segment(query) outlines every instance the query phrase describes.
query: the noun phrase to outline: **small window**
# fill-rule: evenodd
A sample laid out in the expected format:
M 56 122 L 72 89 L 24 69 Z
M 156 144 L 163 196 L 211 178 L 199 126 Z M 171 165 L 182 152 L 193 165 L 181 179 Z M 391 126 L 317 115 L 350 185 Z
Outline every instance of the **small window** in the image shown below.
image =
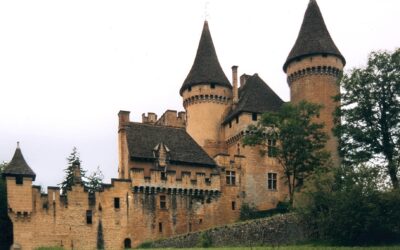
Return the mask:
M 215 83 L 211 83 L 210 86 L 213 90 L 215 87 Z
M 232 122 L 230 120 L 229 124 L 229 128 L 232 128 Z
M 163 227 L 162 222 L 159 222 L 159 232 L 162 233 L 163 231 Z
M 268 179 L 267 183 L 269 191 L 270 190 L 277 190 L 277 174 L 275 173 L 268 173 Z
M 233 200 L 231 206 L 232 204 L 232 210 L 235 210 L 236 208 L 236 202 L 234 201 Z
M 191 92 L 192 88 L 190 86 L 188 89 L 188 92 Z
M 202 219 L 199 219 L 199 224 L 202 224 Z
M 257 113 L 252 113 L 252 121 L 257 121 Z
M 277 154 L 276 149 L 277 151 L 276 146 L 276 140 L 272 139 L 268 139 L 268 157 L 276 157 Z
M 192 225 L 193 224 L 189 223 L 189 232 L 193 231 L 192 230 Z
M 86 213 L 86 223 L 88 224 L 92 224 L 92 210 L 87 210 Z
M 16 176 L 16 184 L 18 185 L 22 185 L 23 183 L 23 177 L 21 176 Z
M 161 180 L 167 180 L 167 177 L 166 172 L 161 172 Z
M 120 207 L 120 198 L 116 198 L 118 197 L 114 198 L 114 207 L 115 209 L 119 209 Z
M 226 184 L 229 185 L 235 185 L 235 171 L 226 171 Z
M 236 119 L 236 123 L 239 123 L 239 116 L 237 116 Z
M 160 209 L 166 209 L 167 208 L 166 205 L 166 196 L 165 195 L 161 195 L 160 198 Z

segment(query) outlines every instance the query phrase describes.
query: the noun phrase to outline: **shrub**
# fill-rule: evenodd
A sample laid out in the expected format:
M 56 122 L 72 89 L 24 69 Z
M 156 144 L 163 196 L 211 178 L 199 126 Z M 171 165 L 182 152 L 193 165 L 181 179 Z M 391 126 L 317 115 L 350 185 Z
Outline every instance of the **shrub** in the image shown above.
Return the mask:
M 199 236 L 198 241 L 198 246 L 200 247 L 207 248 L 212 246 L 212 240 L 210 235 L 206 232 L 202 232 Z

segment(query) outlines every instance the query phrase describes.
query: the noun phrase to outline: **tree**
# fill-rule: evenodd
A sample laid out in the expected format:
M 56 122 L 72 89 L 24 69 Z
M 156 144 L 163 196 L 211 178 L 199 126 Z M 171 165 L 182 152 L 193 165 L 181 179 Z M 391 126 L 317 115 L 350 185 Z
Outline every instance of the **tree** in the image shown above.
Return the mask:
M 8 216 L 8 206 L 7 197 L 6 184 L 2 176 L 3 170 L 7 164 L 7 162 L 0 163 L 0 227 L 2 232 L 0 234 L 0 249 L 9 249 L 13 242 L 13 228 L 12 223 L 9 217 Z
M 343 158 L 343 163 L 348 166 L 353 166 L 364 164 L 377 168 L 383 168 L 385 173 L 389 176 L 391 184 L 394 189 L 399 189 L 400 147 L 400 48 L 392 53 L 382 51 L 372 52 L 369 56 L 368 62 L 366 68 L 353 68 L 349 74 L 345 74 L 341 85 L 344 91 L 338 98 L 341 102 L 341 106 L 337 113 L 341 124 L 337 125 L 335 132 L 340 139 L 340 151 Z
M 90 193 L 93 193 L 102 190 L 102 187 L 104 176 L 98 165 L 96 171 L 92 172 L 87 179 L 87 187 Z
M 282 167 L 286 180 L 289 192 L 289 202 L 291 207 L 293 204 L 295 191 L 300 189 L 305 178 L 318 169 L 320 169 L 328 164 L 329 154 L 324 148 L 327 138 L 326 133 L 322 131 L 324 124 L 315 122 L 315 118 L 319 115 L 320 105 L 310 103 L 303 101 L 296 105 L 285 103 L 277 113 L 264 113 L 259 123 L 255 126 L 249 126 L 249 133 L 244 138 L 244 144 L 252 146 L 257 145 L 262 145 L 261 153 L 265 154 L 267 151 L 270 156 L 274 156 Z
M 84 186 L 85 184 L 85 177 L 86 171 L 84 171 L 80 165 L 81 161 L 76 147 L 73 147 L 73 149 L 71 153 L 66 159 L 68 164 L 67 165 L 66 169 L 64 169 L 65 175 L 64 179 L 62 183 L 60 183 L 62 194 L 66 194 L 68 190 L 71 190 L 71 188 L 74 184 L 74 171 L 75 165 L 79 165 L 80 172 L 82 183 Z

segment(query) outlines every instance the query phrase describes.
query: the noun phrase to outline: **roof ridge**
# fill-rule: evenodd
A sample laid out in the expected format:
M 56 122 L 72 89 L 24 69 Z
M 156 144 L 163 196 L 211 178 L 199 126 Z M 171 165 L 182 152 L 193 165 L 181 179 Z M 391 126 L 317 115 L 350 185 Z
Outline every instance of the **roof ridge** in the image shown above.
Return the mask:
M 154 124 L 147 123 L 137 122 L 131 121 L 128 123 L 132 124 L 136 124 L 146 126 L 159 127 L 166 128 L 170 128 L 184 130 L 186 131 L 185 128 L 173 126 L 164 125 Z

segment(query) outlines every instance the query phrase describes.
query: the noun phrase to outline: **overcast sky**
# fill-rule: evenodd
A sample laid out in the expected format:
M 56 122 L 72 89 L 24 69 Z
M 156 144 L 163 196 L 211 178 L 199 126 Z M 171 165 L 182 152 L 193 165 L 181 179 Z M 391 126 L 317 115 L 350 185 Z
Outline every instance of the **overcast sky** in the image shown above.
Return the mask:
M 282 66 L 295 41 L 309 0 L 281 0 L 277 1 L 255 0 L 227 0 L 169 1 L 163 0 L 143 1 L 30 1 L 0 1 L 0 161 L 11 161 L 17 141 L 21 141 L 21 148 L 26 160 L 37 175 L 35 185 L 56 185 L 62 181 L 67 157 L 75 145 L 80 153 L 83 167 L 91 172 L 99 165 L 108 181 L 117 177 L 117 114 L 119 110 L 129 110 L 133 121 L 139 121 L 143 112 L 155 112 L 160 116 L 166 109 L 183 110 L 179 89 L 191 67 L 194 59 L 204 20 L 206 15 L 221 66 L 231 80 L 231 65 L 239 65 L 239 75 L 258 73 L 282 99 L 289 101 L 289 92 Z M 333 40 L 348 62 L 345 69 L 364 65 L 370 51 L 381 49 L 392 50 L 400 46 L 400 0 L 317 0 Z

